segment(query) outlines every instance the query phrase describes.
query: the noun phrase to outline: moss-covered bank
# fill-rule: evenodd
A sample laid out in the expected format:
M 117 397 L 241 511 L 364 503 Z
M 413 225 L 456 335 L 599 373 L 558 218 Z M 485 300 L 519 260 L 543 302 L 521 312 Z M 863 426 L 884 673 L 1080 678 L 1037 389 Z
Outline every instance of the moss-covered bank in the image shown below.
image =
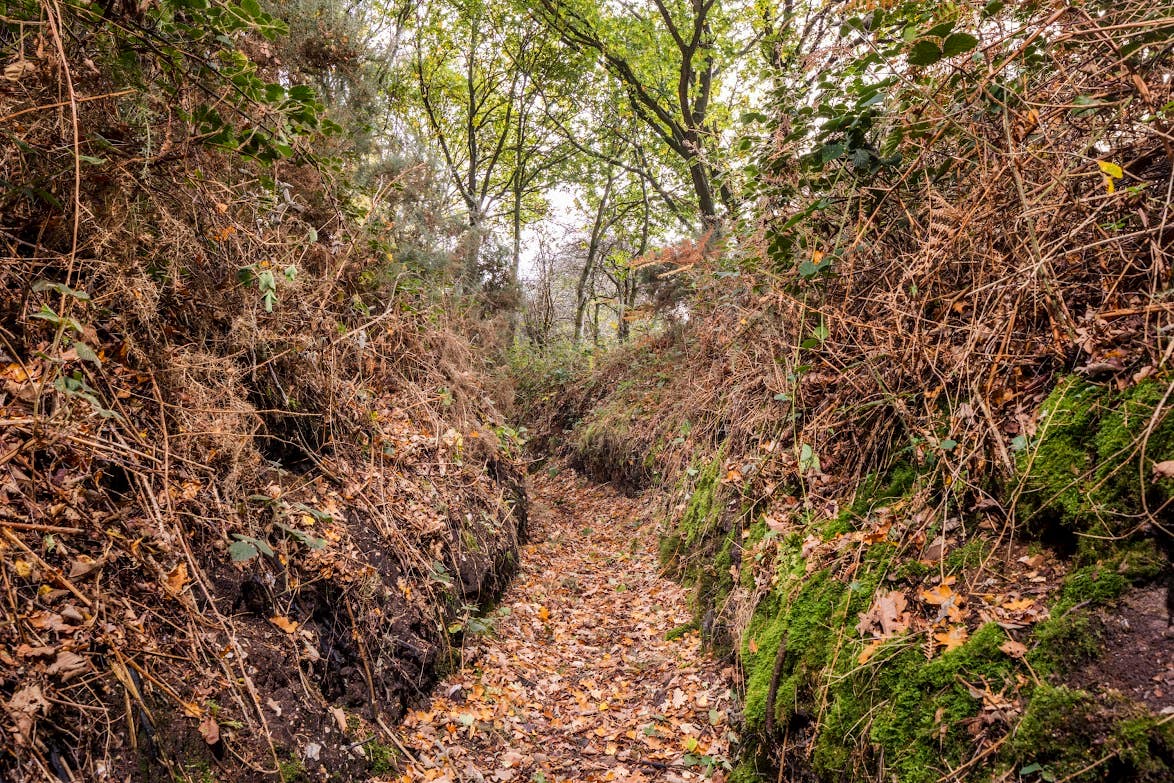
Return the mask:
M 737 780 L 773 779 L 779 770 L 797 780 L 845 781 L 878 778 L 905 783 L 960 780 L 1160 781 L 1174 774 L 1174 723 L 1147 702 L 1114 689 L 1113 655 L 1102 627 L 1123 596 L 1169 572 L 1168 544 L 1154 534 L 1171 520 L 1167 507 L 1173 485 L 1157 465 L 1174 456 L 1174 424 L 1165 417 L 1170 377 L 1158 376 L 1121 391 L 1074 378 L 1062 378 L 1040 407 L 1035 435 L 1018 441 L 1017 476 L 997 482 L 1003 519 L 971 508 L 958 519 L 941 512 L 945 487 L 929 465 L 905 465 L 862 481 L 845 509 L 831 517 L 796 503 L 785 516 L 747 500 L 724 472 L 725 450 L 697 459 L 678 487 L 685 497 L 669 520 L 661 545 L 664 564 L 696 588 L 698 622 L 719 654 L 733 650 L 744 672 L 744 730 L 748 746 Z M 898 603 L 884 634 L 862 627 L 884 609 L 884 600 Z M 1104 670 L 1102 683 L 1072 683 L 1075 671 Z

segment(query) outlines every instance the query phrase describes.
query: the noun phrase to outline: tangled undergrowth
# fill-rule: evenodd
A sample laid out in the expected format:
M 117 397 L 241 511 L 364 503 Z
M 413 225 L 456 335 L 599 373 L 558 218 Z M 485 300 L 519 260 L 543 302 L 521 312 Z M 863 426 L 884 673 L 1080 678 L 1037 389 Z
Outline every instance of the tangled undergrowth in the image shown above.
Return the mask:
M 0 778 L 13 781 L 279 779 L 358 775 L 376 763 L 365 748 L 449 666 L 466 619 L 504 586 L 524 531 L 525 495 L 514 439 L 491 403 L 484 361 L 462 335 L 458 306 L 429 300 L 409 270 L 391 262 L 375 219 L 379 204 L 350 197 L 337 164 L 297 151 L 327 142 L 310 93 L 266 81 L 263 31 L 276 22 L 247 1 L 226 18 L 175 14 L 147 27 L 137 10 L 29 2 L 10 5 L 0 25 L 5 77 L 0 84 L 0 587 Z M 254 133 L 207 113 L 207 79 L 226 78 L 224 62 L 237 68 L 217 104 L 228 118 L 251 120 Z M 220 70 L 202 71 L 201 58 L 220 59 Z
M 744 670 L 744 724 L 762 750 L 740 773 L 796 780 L 1166 780 L 1172 772 L 1171 662 L 1162 581 L 1169 576 L 1174 470 L 1171 355 L 1171 59 L 1169 10 L 1132 2 L 1049 7 L 967 4 L 915 21 L 877 9 L 843 23 L 839 45 L 809 54 L 807 65 L 845 76 L 849 89 L 827 76 L 811 91 L 781 80 L 777 132 L 765 142 L 760 211 L 753 242 L 730 240 L 723 255 L 690 269 L 696 293 L 687 328 L 614 353 L 584 379 L 532 390 L 525 401 L 535 425 L 569 434 L 571 456 L 600 478 L 659 490 L 665 507 L 664 564 L 695 587 L 697 617 L 715 650 L 737 656 Z

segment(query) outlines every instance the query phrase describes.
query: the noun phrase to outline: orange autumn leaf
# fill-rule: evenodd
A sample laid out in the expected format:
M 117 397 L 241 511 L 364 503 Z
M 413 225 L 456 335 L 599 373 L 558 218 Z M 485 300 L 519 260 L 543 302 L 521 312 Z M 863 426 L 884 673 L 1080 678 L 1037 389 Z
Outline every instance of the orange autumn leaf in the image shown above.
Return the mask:
M 864 664 L 868 662 L 884 644 L 885 640 L 881 639 L 877 639 L 868 644 L 859 655 L 857 659 L 859 664 Z
M 550 613 L 549 609 L 545 606 L 541 606 L 538 611 L 537 615 L 540 620 L 544 622 L 548 621 L 550 618 Z
M 880 543 L 887 539 L 892 526 L 891 520 L 887 520 L 870 531 L 864 533 L 862 537 L 862 542 L 868 544 Z
M 934 634 L 934 639 L 944 646 L 944 651 L 947 652 L 959 648 L 965 644 L 969 637 L 969 631 L 963 626 L 953 626 L 947 631 Z
M 953 589 L 948 585 L 944 583 L 927 589 L 923 589 L 919 595 L 923 602 L 938 606 L 943 605 L 955 599 L 957 595 Z
M 292 634 L 297 630 L 299 623 L 283 616 L 272 616 L 269 621 L 287 634 Z
M 180 594 L 189 580 L 187 567 L 186 564 L 181 562 L 174 567 L 165 577 L 165 585 L 169 592 L 176 594 Z
M 1035 605 L 1035 600 L 1030 598 L 1021 598 L 1008 601 L 1002 604 L 1002 608 L 1012 612 L 1021 612 L 1026 610 Z

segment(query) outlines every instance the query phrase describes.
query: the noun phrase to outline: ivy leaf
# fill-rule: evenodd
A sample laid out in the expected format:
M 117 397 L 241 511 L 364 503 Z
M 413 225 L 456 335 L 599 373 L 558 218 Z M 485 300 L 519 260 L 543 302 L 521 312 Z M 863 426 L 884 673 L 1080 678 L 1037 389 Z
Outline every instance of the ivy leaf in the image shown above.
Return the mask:
M 241 534 L 233 534 L 237 541 L 230 545 L 228 550 L 233 562 L 244 562 L 253 558 L 260 554 L 272 557 L 275 553 L 271 546 L 263 540 Z

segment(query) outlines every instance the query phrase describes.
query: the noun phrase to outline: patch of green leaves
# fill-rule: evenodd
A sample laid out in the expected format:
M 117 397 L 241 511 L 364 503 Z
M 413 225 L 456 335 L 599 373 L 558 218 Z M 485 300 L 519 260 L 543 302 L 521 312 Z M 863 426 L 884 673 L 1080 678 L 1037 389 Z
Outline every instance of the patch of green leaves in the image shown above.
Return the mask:
M 261 539 L 234 532 L 233 536 L 236 540 L 227 549 L 233 562 L 239 563 L 246 562 L 260 555 L 273 557 L 276 553 L 267 542 Z

